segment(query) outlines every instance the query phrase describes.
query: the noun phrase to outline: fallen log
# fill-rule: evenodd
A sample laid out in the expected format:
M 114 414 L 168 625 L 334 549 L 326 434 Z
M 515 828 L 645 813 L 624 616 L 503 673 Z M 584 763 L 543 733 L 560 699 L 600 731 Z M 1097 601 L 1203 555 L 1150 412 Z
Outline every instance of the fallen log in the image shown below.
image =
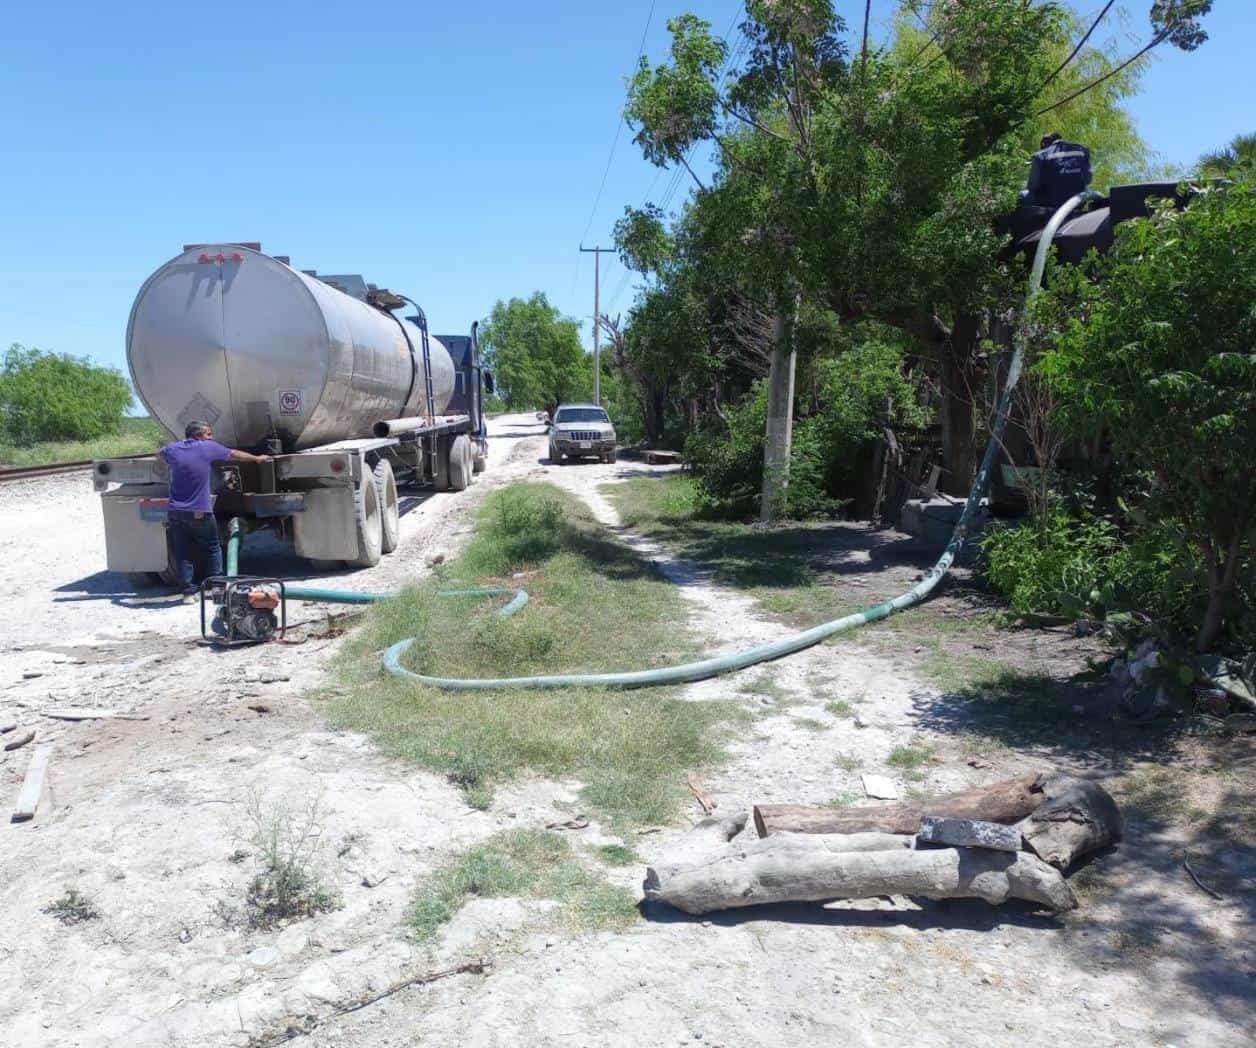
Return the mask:
M 1105 847 L 1120 840 L 1122 835 L 1122 821 L 1116 802 L 1109 793 L 1096 783 L 1083 779 L 1059 777 L 1050 780 L 1044 785 L 1044 802 L 1016 825 L 1026 848 L 1041 859 L 1060 870 L 1066 869 L 1080 856 Z
M 897 804 L 865 805 L 843 808 L 832 808 L 804 805 L 758 805 L 753 808 L 754 823 L 761 838 L 780 832 L 818 834 L 877 832 L 899 834 L 916 834 L 919 830 L 921 817 L 926 814 L 951 818 L 970 819 L 1007 824 L 1016 823 L 1035 810 L 1042 802 L 1045 776 L 1040 773 L 1022 778 L 1002 781 L 936 798 Z
M 848 837 L 781 833 L 743 846 L 732 845 L 710 860 L 682 866 L 648 868 L 643 888 L 646 899 L 664 902 L 695 915 L 732 908 L 792 901 L 823 901 L 905 895 L 934 899 L 978 898 L 995 905 L 1012 898 L 1038 904 L 1059 913 L 1076 907 L 1076 899 L 1060 872 L 1030 854 L 960 849 L 845 851 L 841 847 Z
M 749 817 L 749 812 L 743 811 L 729 815 L 705 818 L 696 823 L 689 831 L 670 844 L 665 850 L 661 863 L 669 866 L 682 865 L 700 861 L 720 851 L 744 829 Z

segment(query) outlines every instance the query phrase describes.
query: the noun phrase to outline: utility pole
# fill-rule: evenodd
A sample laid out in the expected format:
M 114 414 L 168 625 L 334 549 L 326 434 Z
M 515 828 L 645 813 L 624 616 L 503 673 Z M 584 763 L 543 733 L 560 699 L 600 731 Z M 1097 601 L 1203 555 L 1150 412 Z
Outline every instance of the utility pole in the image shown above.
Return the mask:
M 585 248 L 581 245 L 579 249 L 582 253 L 595 253 L 595 272 L 593 328 L 593 403 L 600 406 L 600 269 L 600 254 L 611 249 L 601 247 Z

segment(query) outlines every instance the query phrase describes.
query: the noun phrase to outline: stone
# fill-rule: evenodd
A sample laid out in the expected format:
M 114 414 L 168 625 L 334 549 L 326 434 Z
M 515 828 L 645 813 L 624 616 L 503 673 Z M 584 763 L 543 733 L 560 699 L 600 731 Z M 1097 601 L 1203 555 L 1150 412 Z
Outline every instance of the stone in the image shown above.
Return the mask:
M 257 968 L 267 968 L 278 962 L 281 956 L 280 950 L 273 946 L 263 946 L 255 949 L 248 954 L 246 959 Z
M 900 798 L 900 792 L 896 784 L 886 776 L 864 773 L 861 777 L 863 787 L 867 796 L 878 799 L 892 800 Z

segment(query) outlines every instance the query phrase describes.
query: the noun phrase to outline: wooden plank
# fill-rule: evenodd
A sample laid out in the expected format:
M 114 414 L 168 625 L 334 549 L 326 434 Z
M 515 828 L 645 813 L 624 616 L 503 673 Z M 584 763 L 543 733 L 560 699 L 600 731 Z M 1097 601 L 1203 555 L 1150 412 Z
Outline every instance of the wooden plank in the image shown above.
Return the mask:
M 55 743 L 41 743 L 33 751 L 11 820 L 15 823 L 27 821 L 33 818 L 43 793 L 44 783 L 51 756 Z
M 988 821 L 950 818 L 930 815 L 921 817 L 921 822 L 917 837 L 919 841 L 950 846 L 973 847 L 1014 853 L 1021 850 L 1022 836 L 1019 828 Z
M 18 749 L 33 741 L 35 734 L 33 730 L 28 730 L 5 744 L 4 749 L 6 752 Z
M 111 709 L 98 709 L 82 707 L 62 707 L 42 711 L 42 715 L 54 719 L 73 721 L 100 719 L 142 720 L 149 719 L 147 715 L 130 714 Z

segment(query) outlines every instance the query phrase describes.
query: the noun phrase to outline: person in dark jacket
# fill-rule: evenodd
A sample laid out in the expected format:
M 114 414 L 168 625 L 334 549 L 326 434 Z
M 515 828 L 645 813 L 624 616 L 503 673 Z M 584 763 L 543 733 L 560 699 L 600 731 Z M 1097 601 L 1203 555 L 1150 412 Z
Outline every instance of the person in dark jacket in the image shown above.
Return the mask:
M 1042 137 L 1040 150 L 1033 155 L 1026 189 L 1022 195 L 1023 203 L 1053 211 L 1069 199 L 1087 188 L 1092 178 L 1089 150 L 1086 146 L 1065 141 L 1057 131 Z
M 170 467 L 168 527 L 185 601 L 194 599 L 198 591 L 194 583 L 193 550 L 199 548 L 205 562 L 205 577 L 221 575 L 223 571 L 221 545 L 214 513 L 211 480 L 213 466 L 221 461 L 268 462 L 270 458 L 227 447 L 213 440 L 212 426 L 205 421 L 192 421 L 185 427 L 185 439 L 167 444 L 158 452 Z

